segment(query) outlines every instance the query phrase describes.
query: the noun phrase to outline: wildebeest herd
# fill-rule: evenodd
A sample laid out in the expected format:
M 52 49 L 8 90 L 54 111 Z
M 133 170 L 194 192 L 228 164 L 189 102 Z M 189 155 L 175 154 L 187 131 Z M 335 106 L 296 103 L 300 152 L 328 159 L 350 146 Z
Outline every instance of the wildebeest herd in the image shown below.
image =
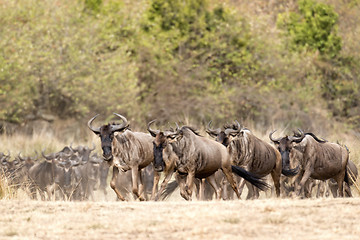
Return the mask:
M 111 123 L 95 127 L 93 123 L 98 114 L 88 121 L 88 127 L 101 139 L 102 158 L 93 152 L 96 146 L 66 146 L 58 152 L 46 154 L 42 151 L 40 157 L 24 157 L 19 154 L 13 158 L 8 154 L 0 153 L 1 174 L 16 188 L 23 188 L 32 199 L 53 200 L 94 200 L 94 191 L 99 190 L 106 195 L 106 189 L 109 169 L 113 169 L 110 185 L 119 200 L 157 200 L 166 199 L 178 186 L 183 199 L 191 200 L 194 194 L 200 200 L 240 198 L 245 185 L 248 190 L 247 199 L 259 198 L 259 191 L 264 191 L 268 194 L 273 192 L 277 197 L 284 196 L 312 197 L 313 189 L 317 189 L 316 196 L 330 196 L 337 197 L 352 196 L 350 187 L 355 183 L 358 173 L 356 165 L 349 158 L 349 151 L 347 147 L 318 138 L 314 133 L 305 133 L 299 129 L 293 136 L 274 137 L 275 130 L 268 135 L 273 145 L 258 138 L 248 129 L 243 127 L 237 122 L 225 125 L 221 128 L 211 129 L 211 121 L 205 130 L 213 139 L 200 135 L 196 129 L 186 126 L 171 128 L 164 130 L 152 128 L 154 121 L 147 123 L 148 133 L 131 131 L 127 120 L 124 116 L 115 113 L 122 123 Z M 164 177 L 159 189 L 161 173 Z M 271 176 L 271 180 L 267 183 L 267 176 Z M 171 182 L 173 176 L 175 180 Z

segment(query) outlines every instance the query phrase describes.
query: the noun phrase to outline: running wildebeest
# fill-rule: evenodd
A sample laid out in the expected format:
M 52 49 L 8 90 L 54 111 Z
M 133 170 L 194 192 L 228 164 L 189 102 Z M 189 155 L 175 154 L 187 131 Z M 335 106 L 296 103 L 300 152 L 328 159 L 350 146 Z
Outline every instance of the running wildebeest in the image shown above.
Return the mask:
M 141 176 L 140 171 L 154 161 L 154 158 L 152 140 L 152 135 L 139 132 L 133 132 L 127 129 L 129 126 L 126 118 L 119 114 L 113 113 L 123 121 L 121 125 L 113 124 L 107 124 L 100 127 L 96 128 L 91 125 L 94 120 L 98 115 L 95 116 L 88 121 L 88 126 L 94 133 L 100 137 L 103 154 L 103 159 L 113 166 L 113 176 L 110 185 L 117 195 L 120 200 L 125 200 L 125 199 L 117 188 L 115 183 L 119 170 L 124 171 L 131 170 L 132 176 L 132 191 L 138 199 L 142 200 L 145 199 L 141 196 L 144 191 L 144 185 Z M 120 134 L 115 135 L 116 131 Z
M 152 121 L 147 124 L 147 129 L 151 135 L 155 138 L 153 141 L 154 154 L 159 155 L 154 157 L 154 164 L 155 174 L 153 190 L 154 196 L 154 200 L 158 200 L 164 191 L 172 176 L 173 175 L 177 158 L 176 154 L 173 152 L 172 147 L 166 140 L 166 135 L 168 135 L 172 132 L 164 132 L 159 130 L 155 130 L 151 129 L 151 125 L 155 120 Z M 160 190 L 158 190 L 158 184 L 160 177 L 159 172 L 164 172 L 165 177 L 161 185 Z
M 184 126 L 180 128 L 178 126 L 176 131 L 166 134 L 165 136 L 168 140 L 174 152 L 177 156 L 175 166 L 177 173 L 177 179 L 179 183 L 181 196 L 187 200 L 191 200 L 192 193 L 193 189 L 194 179 L 197 178 L 201 179 L 206 178 L 214 189 L 217 195 L 217 199 L 221 197 L 221 190 L 215 180 L 214 173 L 219 169 L 221 169 L 237 195 L 240 199 L 239 191 L 234 181 L 232 173 L 233 172 L 250 182 L 259 188 L 264 189 L 268 187 L 268 185 L 249 172 L 240 167 L 231 165 L 229 155 L 225 146 L 215 141 L 201 136 L 192 128 L 188 126 Z M 163 161 L 162 154 L 156 151 L 164 151 L 161 149 L 154 149 L 154 158 L 160 158 L 154 161 L 160 162 Z
M 272 134 L 268 137 L 276 144 L 283 158 L 289 158 L 292 151 L 298 151 L 300 156 L 299 163 L 300 165 L 302 178 L 296 190 L 296 194 L 299 196 L 304 196 L 304 187 L 306 182 L 310 178 L 321 180 L 326 180 L 332 178 L 338 183 L 338 192 L 340 197 L 343 197 L 343 182 L 349 183 L 349 177 L 346 168 L 348 162 L 349 154 L 346 148 L 343 147 L 338 144 L 325 141 L 318 138 L 312 133 L 305 133 L 300 130 L 300 136 L 296 135 L 289 137 L 285 137 L 277 139 L 272 138 Z M 282 161 L 288 161 L 286 159 Z
M 239 166 L 244 166 L 248 171 L 261 177 L 265 177 L 270 173 L 273 180 L 275 188 L 276 196 L 279 197 L 280 195 L 280 179 L 281 173 L 287 176 L 291 176 L 297 174 L 296 170 L 290 169 L 285 169 L 282 164 L 281 157 L 280 153 L 270 144 L 260 139 L 253 134 L 250 130 L 241 128 L 238 122 L 236 123 L 238 124 L 237 128 L 230 131 L 232 129 L 227 129 L 229 134 L 234 136 L 230 142 L 228 146 L 229 153 L 231 157 L 232 164 Z M 251 186 L 248 186 L 250 194 L 248 197 L 250 197 L 252 192 L 256 193 L 254 189 L 251 189 Z

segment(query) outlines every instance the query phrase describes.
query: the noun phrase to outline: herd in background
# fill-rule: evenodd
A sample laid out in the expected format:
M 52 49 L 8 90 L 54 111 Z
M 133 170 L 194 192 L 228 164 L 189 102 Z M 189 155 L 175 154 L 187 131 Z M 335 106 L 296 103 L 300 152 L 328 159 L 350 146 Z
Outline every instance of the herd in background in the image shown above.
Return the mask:
M 10 154 L 0 153 L 1 172 L 4 176 L 2 180 L 7 180 L 9 185 L 16 190 L 21 189 L 27 193 L 31 199 L 53 200 L 57 199 L 70 200 L 81 200 L 94 199 L 93 191 L 98 188 L 106 194 L 107 178 L 109 166 L 95 153 L 91 154 L 95 149 L 95 145 L 91 148 L 84 146 L 71 147 L 72 145 L 64 147 L 61 151 L 46 155 L 42 150 L 40 160 L 37 151 L 35 157 L 22 157 L 20 152 L 13 160 Z
M 151 128 L 155 121 L 147 123 L 148 133 L 130 131 L 128 120 L 124 116 L 114 113 L 123 122 L 106 124 L 95 128 L 92 123 L 98 115 L 89 120 L 88 127 L 100 137 L 102 153 L 101 157 L 94 153 L 95 146 L 66 146 L 60 151 L 46 155 L 43 151 L 39 160 L 38 152 L 35 157 L 22 157 L 20 153 L 15 157 L 0 152 L 0 172 L 14 189 L 23 189 L 32 199 L 53 200 L 94 200 L 94 190 L 107 195 L 109 169 L 112 169 L 110 186 L 114 191 L 118 200 L 165 200 L 179 187 L 181 197 L 190 201 L 194 194 L 201 200 L 240 198 L 245 186 L 248 190 L 247 199 L 259 198 L 260 191 L 265 191 L 267 196 L 273 193 L 278 197 L 298 196 L 303 197 L 313 197 L 314 190 L 317 198 L 331 195 L 335 197 L 352 196 L 350 187 L 356 183 L 358 172 L 356 165 L 349 158 L 349 151 L 347 147 L 321 139 L 312 133 L 305 133 L 300 130 L 291 136 L 274 138 L 275 130 L 268 135 L 272 144 L 258 138 L 248 129 L 243 127 L 237 122 L 213 129 L 210 122 L 205 130 L 213 139 L 202 136 L 192 127 L 186 126 L 172 128 L 165 130 Z

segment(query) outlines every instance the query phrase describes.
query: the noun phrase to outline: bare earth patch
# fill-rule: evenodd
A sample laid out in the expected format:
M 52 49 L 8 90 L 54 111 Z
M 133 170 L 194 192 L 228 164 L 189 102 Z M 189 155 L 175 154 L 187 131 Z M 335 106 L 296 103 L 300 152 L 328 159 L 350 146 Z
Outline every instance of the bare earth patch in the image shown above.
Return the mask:
M 333 199 L 309 199 L 305 200 L 289 199 L 269 199 L 248 201 L 242 200 L 231 201 L 191 202 L 178 201 L 158 202 L 54 202 L 5 200 L 0 201 L 0 239 L 358 239 L 360 235 L 360 198 L 344 199 Z

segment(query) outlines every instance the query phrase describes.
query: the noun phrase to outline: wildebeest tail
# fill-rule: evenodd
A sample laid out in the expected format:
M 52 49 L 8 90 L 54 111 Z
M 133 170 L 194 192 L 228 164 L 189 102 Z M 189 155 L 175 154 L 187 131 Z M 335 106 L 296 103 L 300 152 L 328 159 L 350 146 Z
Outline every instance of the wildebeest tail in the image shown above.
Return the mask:
M 350 179 L 348 169 L 348 167 L 346 167 L 345 172 L 344 182 L 349 185 L 350 185 Z
M 297 168 L 291 169 L 290 168 L 288 169 L 283 168 L 282 170 L 282 174 L 289 177 L 292 176 L 298 175 L 297 174 L 299 170 L 299 166 L 295 167 Z
M 169 183 L 168 184 L 165 189 L 162 193 L 161 195 L 161 199 L 164 200 L 168 198 L 178 187 L 178 185 L 177 181 L 173 181 Z
M 264 191 L 270 188 L 270 186 L 263 180 L 259 177 L 254 174 L 253 174 L 238 166 L 236 166 L 232 165 L 231 167 L 233 172 L 239 176 L 243 178 L 259 189 Z

